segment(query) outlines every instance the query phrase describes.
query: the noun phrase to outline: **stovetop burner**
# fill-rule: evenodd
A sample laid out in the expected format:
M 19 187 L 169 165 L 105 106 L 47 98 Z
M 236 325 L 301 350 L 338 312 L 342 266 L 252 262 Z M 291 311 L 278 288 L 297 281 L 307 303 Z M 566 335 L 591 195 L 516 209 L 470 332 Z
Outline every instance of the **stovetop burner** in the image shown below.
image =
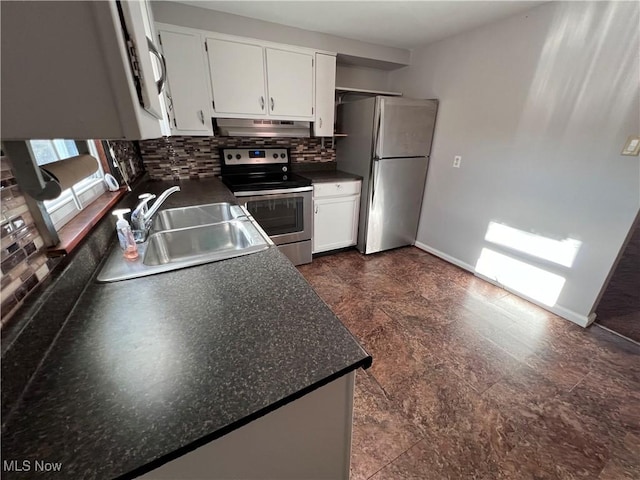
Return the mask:
M 223 175 L 222 180 L 225 185 L 230 188 L 233 192 L 293 188 L 309 186 L 312 184 L 311 180 L 292 173 L 270 173 L 261 175 L 249 174 L 245 175 L 241 174 Z
M 291 165 L 288 148 L 235 148 L 221 150 L 222 168 L 222 182 L 234 192 L 286 189 L 311 186 L 312 181 L 291 172 Z

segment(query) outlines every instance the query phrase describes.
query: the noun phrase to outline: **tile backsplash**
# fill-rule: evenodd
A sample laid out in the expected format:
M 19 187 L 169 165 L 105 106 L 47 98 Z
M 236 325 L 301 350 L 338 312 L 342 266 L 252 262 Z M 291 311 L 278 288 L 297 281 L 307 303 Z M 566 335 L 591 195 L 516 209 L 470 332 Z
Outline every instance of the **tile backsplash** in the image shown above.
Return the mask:
M 43 250 L 43 241 L 35 226 L 24 197 L 14 178 L 9 158 L 3 155 L 0 159 L 1 183 L 1 208 L 0 223 L 1 249 L 0 253 L 1 267 L 1 319 L 3 328 L 27 295 L 49 274 L 49 266 Z
M 145 170 L 139 146 L 137 142 L 122 140 L 111 140 L 107 142 L 113 151 L 114 155 L 123 171 L 126 176 L 127 181 L 131 183 L 137 178 L 144 173 Z M 120 180 L 122 176 L 122 172 L 115 172 L 117 180 Z
M 335 149 L 332 141 L 326 141 L 323 147 L 321 138 L 274 138 L 252 137 L 204 137 L 172 136 L 158 139 L 146 140 L 139 142 L 145 168 L 151 179 L 163 180 L 204 178 L 220 175 L 220 161 L 219 148 L 254 147 L 264 147 L 289 148 L 293 164 L 323 163 L 335 162 Z

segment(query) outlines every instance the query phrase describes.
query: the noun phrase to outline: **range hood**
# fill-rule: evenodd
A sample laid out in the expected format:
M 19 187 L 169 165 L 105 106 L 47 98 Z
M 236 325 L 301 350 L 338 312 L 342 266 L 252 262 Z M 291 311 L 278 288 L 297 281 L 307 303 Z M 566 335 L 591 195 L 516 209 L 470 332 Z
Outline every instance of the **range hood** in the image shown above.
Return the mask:
M 216 121 L 218 135 L 223 136 L 269 137 L 310 137 L 310 122 L 300 121 L 270 120 L 236 119 L 220 118 Z

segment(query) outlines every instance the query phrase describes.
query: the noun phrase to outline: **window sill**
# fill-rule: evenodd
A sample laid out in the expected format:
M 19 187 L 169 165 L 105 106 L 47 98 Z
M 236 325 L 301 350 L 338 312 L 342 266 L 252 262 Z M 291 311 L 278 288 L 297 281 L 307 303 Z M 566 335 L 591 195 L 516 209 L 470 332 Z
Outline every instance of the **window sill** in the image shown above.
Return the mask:
M 58 256 L 68 254 L 74 250 L 80 242 L 91 230 L 111 209 L 128 191 L 124 188 L 114 192 L 107 192 L 99 197 L 86 207 L 76 216 L 61 228 L 58 232 L 60 243 L 47 249 L 48 256 Z

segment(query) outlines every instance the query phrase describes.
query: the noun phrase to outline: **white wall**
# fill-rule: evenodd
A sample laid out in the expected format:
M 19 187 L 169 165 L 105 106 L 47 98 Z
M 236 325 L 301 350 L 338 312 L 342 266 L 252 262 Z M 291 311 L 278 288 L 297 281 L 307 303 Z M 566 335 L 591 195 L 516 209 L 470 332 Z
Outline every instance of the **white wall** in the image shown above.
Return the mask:
M 359 59 L 372 66 L 389 69 L 396 68 L 409 64 L 410 50 L 383 46 L 311 31 L 276 24 L 259 20 L 168 1 L 152 1 L 151 6 L 155 22 L 165 23 L 235 35 L 275 42 L 335 52 L 345 56 L 353 62 Z
M 336 74 L 336 86 L 342 87 L 359 88 L 363 89 L 387 91 L 389 80 L 389 72 L 384 70 L 359 66 L 347 65 L 338 64 Z
M 635 2 L 550 2 L 529 11 L 414 51 L 411 66 L 390 73 L 390 88 L 418 98 L 439 98 L 440 105 L 417 242 L 468 268 L 475 268 L 483 248 L 490 248 L 566 278 L 556 303 L 547 307 L 559 314 L 585 326 L 640 205 L 640 158 L 619 155 L 628 136 L 640 132 L 639 4 Z M 484 238 L 491 221 L 557 240 L 569 238 L 582 242 L 572 267 L 564 267 L 509 248 L 498 247 Z M 462 155 L 461 169 L 452 168 L 453 155 Z M 530 287 L 544 287 L 544 281 Z

